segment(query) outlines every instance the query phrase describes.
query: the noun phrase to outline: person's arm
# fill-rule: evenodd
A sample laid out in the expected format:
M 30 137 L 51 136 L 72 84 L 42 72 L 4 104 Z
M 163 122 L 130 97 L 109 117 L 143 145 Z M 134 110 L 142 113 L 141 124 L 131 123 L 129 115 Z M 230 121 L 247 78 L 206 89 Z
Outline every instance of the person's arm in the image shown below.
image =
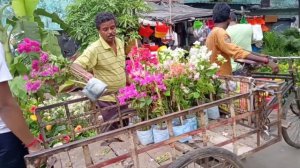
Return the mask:
M 34 139 L 34 137 L 31 133 L 24 119 L 21 111 L 14 98 L 13 97 L 9 87 L 8 82 L 1 82 L 0 85 L 0 116 L 1 118 L 9 129 L 26 145 L 30 144 Z
M 84 78 L 85 81 L 87 81 L 92 78 L 93 78 L 93 74 L 89 73 L 90 70 L 96 66 L 98 60 L 96 54 L 93 54 L 93 50 L 92 52 L 89 48 L 85 50 L 82 55 L 81 55 L 75 60 L 71 66 L 71 70 L 75 75 L 79 75 L 79 76 Z
M 278 65 L 271 59 L 270 59 L 267 57 L 256 55 L 248 51 L 246 51 L 240 47 L 232 43 L 228 34 L 219 35 L 222 37 L 220 38 L 218 38 L 218 46 L 222 52 L 223 52 L 228 55 L 230 55 L 235 59 L 233 60 L 242 59 L 246 59 L 265 64 L 272 68 L 273 72 L 278 72 Z

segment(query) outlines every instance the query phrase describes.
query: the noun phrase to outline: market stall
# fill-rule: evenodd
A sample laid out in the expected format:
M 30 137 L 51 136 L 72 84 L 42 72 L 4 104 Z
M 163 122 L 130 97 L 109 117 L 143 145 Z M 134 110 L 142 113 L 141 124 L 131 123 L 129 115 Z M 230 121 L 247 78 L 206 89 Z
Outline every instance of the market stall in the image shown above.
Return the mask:
M 146 44 L 146 47 L 153 46 L 149 48 L 153 51 L 156 51 L 159 47 L 164 45 L 172 47 L 176 47 L 177 46 L 187 48 L 192 45 L 196 41 L 203 41 L 213 26 L 212 18 L 212 10 L 206 9 L 195 8 L 185 5 L 178 3 L 154 3 L 148 2 L 153 10 L 149 13 L 145 14 L 141 14 L 144 16 L 139 21 L 141 25 L 139 33 L 143 38 L 142 40 L 142 44 Z

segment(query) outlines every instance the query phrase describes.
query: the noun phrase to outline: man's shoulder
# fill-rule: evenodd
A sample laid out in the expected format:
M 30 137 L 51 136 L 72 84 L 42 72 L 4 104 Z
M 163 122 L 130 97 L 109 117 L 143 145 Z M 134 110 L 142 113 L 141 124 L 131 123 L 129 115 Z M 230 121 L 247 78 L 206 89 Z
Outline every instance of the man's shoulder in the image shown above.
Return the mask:
M 87 48 L 88 49 L 94 49 L 98 47 L 103 47 L 101 41 L 100 43 L 100 39 L 99 39 L 95 41 L 90 44 Z
M 226 30 L 222 28 L 216 27 L 212 29 L 214 30 L 211 31 L 212 34 L 220 35 L 224 35 L 227 34 Z
M 124 41 L 117 37 L 116 38 L 117 43 L 124 47 Z

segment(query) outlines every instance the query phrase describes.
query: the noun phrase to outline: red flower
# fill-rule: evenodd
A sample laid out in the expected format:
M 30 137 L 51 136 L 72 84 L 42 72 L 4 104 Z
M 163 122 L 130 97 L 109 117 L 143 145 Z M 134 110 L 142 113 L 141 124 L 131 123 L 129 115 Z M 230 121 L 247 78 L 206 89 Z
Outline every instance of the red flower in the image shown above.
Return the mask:
M 63 142 L 65 143 L 69 143 L 71 139 L 71 138 L 67 135 L 63 137 Z
M 31 113 L 35 113 L 35 112 L 37 108 L 38 107 L 34 105 L 33 104 L 29 110 Z

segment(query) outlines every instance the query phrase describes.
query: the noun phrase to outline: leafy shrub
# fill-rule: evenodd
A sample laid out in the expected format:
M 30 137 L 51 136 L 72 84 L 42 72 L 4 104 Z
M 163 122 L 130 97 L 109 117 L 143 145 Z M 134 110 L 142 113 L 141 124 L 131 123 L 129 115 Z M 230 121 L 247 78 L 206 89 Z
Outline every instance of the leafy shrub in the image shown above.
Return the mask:
M 118 36 L 126 41 L 131 38 L 137 38 L 138 34 L 137 32 L 139 25 L 138 21 L 139 15 L 137 14 L 149 11 L 149 8 L 146 3 L 142 0 L 88 0 L 77 0 L 67 8 L 67 16 L 66 21 L 72 29 L 70 35 L 74 37 L 80 43 L 82 49 L 87 48 L 88 44 L 98 39 L 98 33 L 96 29 L 94 21 L 97 13 L 102 12 L 110 12 L 114 14 L 117 18 L 118 22 Z

